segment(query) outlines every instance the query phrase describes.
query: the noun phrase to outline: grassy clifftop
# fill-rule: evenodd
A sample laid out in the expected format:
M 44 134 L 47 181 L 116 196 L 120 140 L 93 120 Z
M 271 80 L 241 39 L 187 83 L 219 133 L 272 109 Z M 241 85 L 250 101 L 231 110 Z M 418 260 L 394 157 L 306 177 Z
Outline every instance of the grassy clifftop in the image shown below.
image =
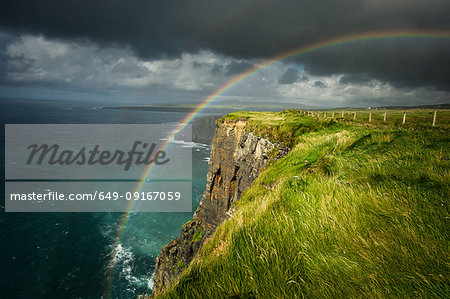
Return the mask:
M 396 127 L 379 128 L 325 120 L 318 121 L 295 111 L 276 113 L 260 113 L 242 112 L 230 114 L 225 118 L 244 118 L 248 120 L 246 128 L 258 135 L 291 147 L 290 153 L 285 157 L 272 163 L 234 205 L 232 217 L 220 225 L 179 280 L 162 293 L 160 297 L 256 297 L 260 298 L 273 297 L 446 297 L 450 292 L 449 241 L 450 155 L 450 130 L 445 126 L 433 129 L 403 129 Z

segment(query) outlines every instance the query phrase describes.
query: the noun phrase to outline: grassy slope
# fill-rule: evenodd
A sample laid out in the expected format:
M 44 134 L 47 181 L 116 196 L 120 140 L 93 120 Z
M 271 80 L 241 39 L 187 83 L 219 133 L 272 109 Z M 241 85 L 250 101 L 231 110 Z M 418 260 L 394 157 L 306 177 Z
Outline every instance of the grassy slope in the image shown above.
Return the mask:
M 280 139 L 291 131 L 287 142 L 295 145 L 289 155 L 267 168 L 234 206 L 234 216 L 222 224 L 178 282 L 170 287 L 163 297 L 222 297 L 226 296 L 255 297 L 413 297 L 422 296 L 445 297 L 450 293 L 449 242 L 450 145 L 450 131 L 442 126 L 438 129 L 406 130 L 392 127 L 386 129 L 326 121 L 317 122 L 311 118 L 290 111 L 281 113 L 236 113 L 226 117 L 232 118 L 245 117 L 250 119 L 248 127 L 273 140 Z M 305 125 L 312 132 L 305 132 Z

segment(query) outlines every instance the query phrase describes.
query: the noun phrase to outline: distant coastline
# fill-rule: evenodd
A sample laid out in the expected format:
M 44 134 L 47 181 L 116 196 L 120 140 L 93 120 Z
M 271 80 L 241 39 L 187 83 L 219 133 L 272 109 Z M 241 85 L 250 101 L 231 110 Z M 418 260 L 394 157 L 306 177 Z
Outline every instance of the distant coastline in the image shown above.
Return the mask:
M 194 106 L 191 107 L 187 106 L 177 106 L 173 105 L 161 106 L 156 106 L 151 105 L 153 106 L 111 106 L 99 107 L 102 109 L 109 109 L 126 110 L 151 111 L 172 112 L 189 112 L 196 107 Z
M 257 106 L 235 105 L 213 105 L 206 107 L 203 111 L 204 113 L 225 114 L 236 111 L 241 110 L 264 111 L 279 111 L 287 109 L 292 109 L 294 105 L 289 106 L 287 105 L 261 105 Z M 134 110 L 141 111 L 181 112 L 189 112 L 198 107 L 193 104 L 173 104 L 171 105 L 136 105 L 114 106 L 108 106 L 98 107 L 101 109 Z M 314 110 L 321 111 L 328 111 L 344 109 L 349 110 L 374 109 L 381 110 L 401 110 L 424 109 L 434 109 L 438 110 L 445 109 L 450 109 L 450 104 L 437 104 L 433 105 L 425 105 L 403 106 L 389 106 L 367 107 L 345 107 L 325 108 L 315 107 Z M 312 107 L 307 107 L 312 109 Z
M 285 105 L 281 104 L 277 105 L 252 105 L 232 104 L 230 105 L 212 105 L 205 107 L 202 111 L 203 113 L 212 114 L 220 114 L 224 115 L 236 111 L 245 111 L 249 110 L 256 111 L 279 111 L 293 108 L 297 105 Z M 112 106 L 103 106 L 98 108 L 103 109 L 131 110 L 139 111 L 150 111 L 173 112 L 190 112 L 198 107 L 198 105 L 192 104 L 169 104 L 167 105 L 134 105 Z

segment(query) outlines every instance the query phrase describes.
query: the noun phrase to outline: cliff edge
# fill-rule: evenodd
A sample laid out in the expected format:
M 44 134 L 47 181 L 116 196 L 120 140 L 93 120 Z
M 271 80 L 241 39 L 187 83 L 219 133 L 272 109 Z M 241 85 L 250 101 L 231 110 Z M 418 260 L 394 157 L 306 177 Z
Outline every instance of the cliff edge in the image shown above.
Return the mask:
M 192 220 L 185 224 L 182 228 L 180 236 L 168 243 L 157 257 L 154 278 L 153 296 L 157 294 L 177 278 L 180 274 L 190 263 L 207 238 L 213 233 L 215 229 L 226 217 L 232 203 L 238 200 L 245 189 L 249 187 L 269 161 L 269 155 L 280 157 L 287 153 L 287 148 L 274 144 L 266 139 L 255 136 L 252 132 L 246 132 L 247 118 L 225 119 L 217 123 L 211 146 L 211 156 L 206 188 L 199 206 L 194 215 Z

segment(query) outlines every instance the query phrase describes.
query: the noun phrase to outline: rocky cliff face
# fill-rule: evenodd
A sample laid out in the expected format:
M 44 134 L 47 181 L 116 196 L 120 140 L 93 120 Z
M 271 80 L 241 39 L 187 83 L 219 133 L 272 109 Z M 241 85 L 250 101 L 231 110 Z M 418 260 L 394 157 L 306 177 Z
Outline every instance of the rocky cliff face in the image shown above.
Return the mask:
M 232 203 L 240 198 L 242 193 L 256 178 L 269 161 L 269 154 L 278 149 L 276 145 L 265 139 L 257 137 L 253 133 L 245 131 L 246 119 L 240 120 L 226 120 L 221 123 L 217 124 L 215 134 L 212 141 L 210 165 L 207 177 L 207 185 L 200 204 L 192 220 L 183 226 L 180 236 L 165 246 L 157 258 L 154 279 L 153 295 L 157 294 L 177 278 L 192 260 L 205 241 L 214 231 L 217 226 L 225 219 Z M 282 149 L 278 154 L 283 155 L 286 150 Z

